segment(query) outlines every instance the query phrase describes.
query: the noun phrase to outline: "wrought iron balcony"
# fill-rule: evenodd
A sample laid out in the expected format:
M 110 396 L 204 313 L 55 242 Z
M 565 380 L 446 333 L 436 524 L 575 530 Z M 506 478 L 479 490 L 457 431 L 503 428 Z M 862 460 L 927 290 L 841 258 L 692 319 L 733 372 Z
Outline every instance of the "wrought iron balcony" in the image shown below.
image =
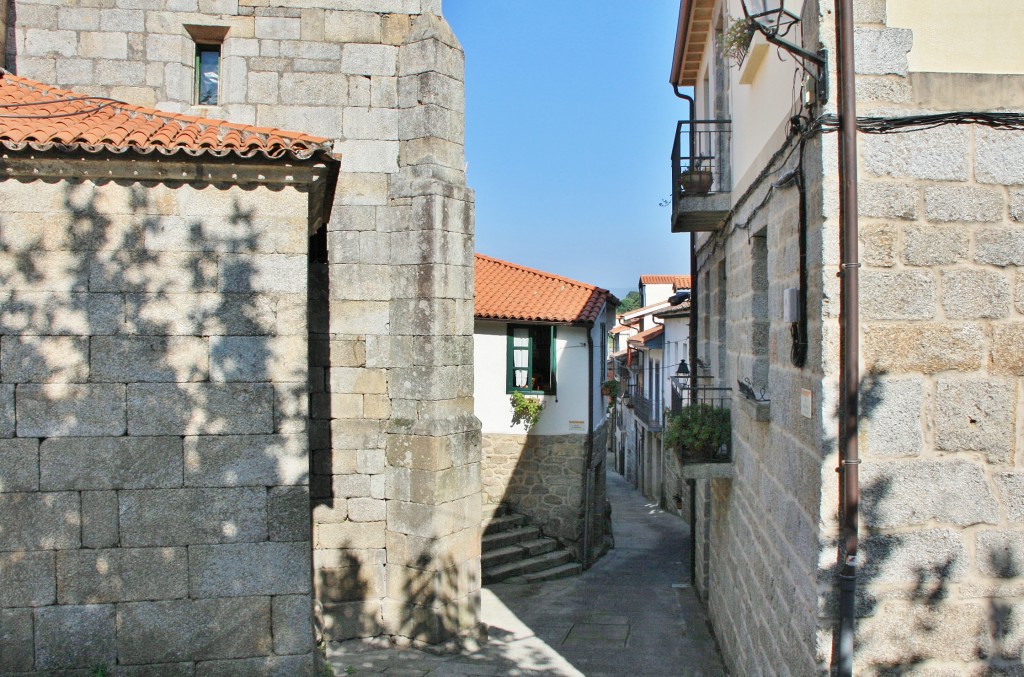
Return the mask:
M 732 459 L 731 420 L 730 414 L 732 395 L 732 388 L 713 386 L 713 381 L 704 377 L 692 379 L 687 375 L 672 377 L 673 396 L 672 409 L 672 417 L 665 426 L 670 429 L 682 421 L 682 425 L 698 426 L 713 440 L 721 439 L 704 448 L 690 448 L 680 447 L 676 449 L 681 464 L 715 464 L 730 463 Z
M 634 414 L 647 428 L 651 432 L 660 432 L 663 424 L 660 413 L 656 410 L 652 401 L 642 395 L 636 394 L 630 396 L 630 403 L 633 407 Z
M 715 231 L 723 225 L 731 205 L 730 145 L 731 120 L 694 120 L 678 122 L 672 152 L 672 232 Z

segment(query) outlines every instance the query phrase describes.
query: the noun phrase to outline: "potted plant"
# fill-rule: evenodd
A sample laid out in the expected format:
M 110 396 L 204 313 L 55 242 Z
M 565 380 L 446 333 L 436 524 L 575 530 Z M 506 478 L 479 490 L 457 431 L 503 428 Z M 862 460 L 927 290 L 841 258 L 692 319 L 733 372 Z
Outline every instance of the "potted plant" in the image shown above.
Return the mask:
M 523 423 L 528 433 L 538 421 L 541 413 L 545 405 L 540 398 L 526 396 L 521 392 L 515 391 L 511 394 L 510 401 L 513 410 L 512 421 L 513 425 Z
M 730 61 L 739 66 L 745 58 L 754 34 L 757 30 L 754 20 L 746 17 L 741 17 L 732 22 L 719 38 L 718 51 L 722 58 Z
M 690 166 L 682 171 L 679 177 L 679 184 L 684 195 L 689 194 L 707 194 L 711 189 L 714 178 L 711 169 L 705 165 L 705 160 L 701 158 L 693 159 Z
M 602 394 L 613 400 L 617 399 L 621 391 L 620 383 L 614 379 L 609 379 L 602 383 L 601 390 Z
M 728 447 L 731 439 L 731 427 L 730 410 L 701 403 L 685 407 L 669 419 L 664 435 L 665 445 L 677 449 L 681 461 L 685 463 L 713 462 L 725 460 L 722 456 L 722 449 Z

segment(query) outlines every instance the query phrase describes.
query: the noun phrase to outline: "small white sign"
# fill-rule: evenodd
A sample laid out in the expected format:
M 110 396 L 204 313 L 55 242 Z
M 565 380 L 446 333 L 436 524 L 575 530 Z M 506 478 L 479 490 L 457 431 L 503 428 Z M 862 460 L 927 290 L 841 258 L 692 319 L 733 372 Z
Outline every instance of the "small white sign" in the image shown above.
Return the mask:
M 812 418 L 812 391 L 808 389 L 801 389 L 800 406 L 800 411 L 801 415 L 807 418 Z
M 582 420 L 569 420 L 569 430 L 574 431 L 585 431 L 585 422 Z

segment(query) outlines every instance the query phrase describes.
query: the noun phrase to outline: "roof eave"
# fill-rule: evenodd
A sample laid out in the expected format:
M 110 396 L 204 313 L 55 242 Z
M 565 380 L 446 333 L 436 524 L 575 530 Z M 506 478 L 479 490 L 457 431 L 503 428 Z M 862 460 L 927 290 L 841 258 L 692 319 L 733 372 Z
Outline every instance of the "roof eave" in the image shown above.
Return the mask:
M 681 0 L 670 78 L 670 85 L 690 87 L 696 86 L 702 57 L 712 31 L 714 0 Z

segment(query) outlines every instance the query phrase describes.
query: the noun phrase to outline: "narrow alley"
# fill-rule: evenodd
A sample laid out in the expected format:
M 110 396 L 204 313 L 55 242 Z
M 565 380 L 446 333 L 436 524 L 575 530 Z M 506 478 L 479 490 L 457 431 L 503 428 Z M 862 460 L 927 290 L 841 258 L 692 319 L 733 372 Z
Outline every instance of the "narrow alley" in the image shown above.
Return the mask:
M 608 497 L 611 502 L 615 548 L 581 576 L 543 583 L 527 584 L 496 584 L 484 587 L 482 617 L 489 630 L 489 642 L 473 655 L 437 656 L 413 650 L 380 649 L 358 640 L 331 644 L 327 654 L 336 674 L 440 675 L 491 676 L 520 675 L 554 675 L 598 677 L 647 676 L 711 677 L 725 674 L 703 611 L 689 583 L 687 527 L 683 521 L 651 505 L 617 473 L 608 472 Z

